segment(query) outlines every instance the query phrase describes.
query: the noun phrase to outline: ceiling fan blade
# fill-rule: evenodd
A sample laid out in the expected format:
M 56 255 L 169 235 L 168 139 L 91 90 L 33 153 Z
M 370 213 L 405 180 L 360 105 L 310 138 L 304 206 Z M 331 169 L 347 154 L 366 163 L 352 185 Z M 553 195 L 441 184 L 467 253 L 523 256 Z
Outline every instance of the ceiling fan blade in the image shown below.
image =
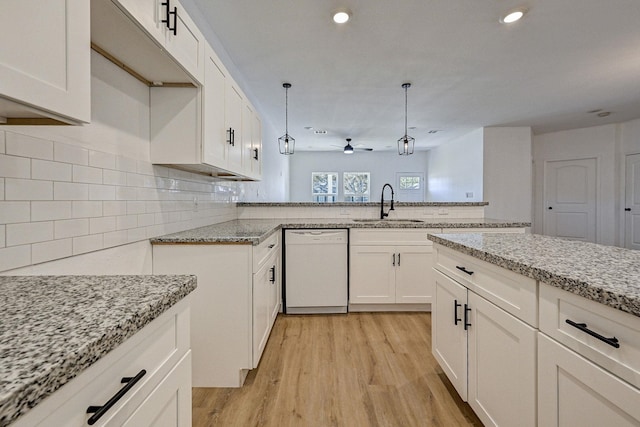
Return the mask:
M 372 151 L 375 149 L 371 148 L 359 147 L 354 147 L 355 150 L 368 151 Z

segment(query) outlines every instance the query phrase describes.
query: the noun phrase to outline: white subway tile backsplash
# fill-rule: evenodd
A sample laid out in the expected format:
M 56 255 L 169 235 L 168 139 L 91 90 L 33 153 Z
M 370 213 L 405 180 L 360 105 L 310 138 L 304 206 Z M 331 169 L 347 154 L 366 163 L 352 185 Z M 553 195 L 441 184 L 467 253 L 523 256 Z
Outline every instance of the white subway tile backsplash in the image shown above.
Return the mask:
M 6 132 L 6 153 L 9 154 L 18 156 L 48 160 L 53 160 L 53 142 L 51 141 L 11 132 Z
M 97 235 L 82 236 L 73 238 L 73 255 L 77 255 L 80 254 L 94 251 L 99 250 L 104 248 L 103 243 L 103 234 L 95 234 Z
M 116 231 L 102 234 L 104 239 L 103 243 L 105 248 L 116 246 L 123 245 L 127 243 L 127 230 L 119 230 L 121 231 Z
M 142 201 L 128 201 L 127 204 L 127 214 L 129 215 L 145 213 L 146 206 L 146 202 Z
M 133 228 L 137 227 L 137 215 L 124 215 L 120 216 L 116 217 L 117 230 L 124 230 Z
M 61 239 L 46 242 L 33 244 L 31 247 L 31 252 L 32 264 L 40 263 L 71 256 L 72 254 L 72 239 Z
M 55 142 L 54 145 L 54 160 L 58 162 L 70 163 L 80 165 L 88 165 L 89 154 L 89 150 L 82 148 L 63 143 Z
M 64 181 L 71 181 L 72 177 L 72 170 L 71 165 L 64 163 L 49 161 L 45 160 L 33 159 L 31 162 L 31 178 L 39 180 Z
M 0 201 L 3 200 L 4 200 L 4 178 L 0 178 Z
M 6 149 L 5 146 L 5 133 L 4 131 L 0 131 L 0 153 L 5 153 Z
M 52 200 L 54 192 L 53 189 L 53 183 L 50 181 L 44 181 L 23 179 L 5 178 L 5 200 Z
M 18 223 L 30 221 L 30 202 L 26 201 L 15 202 L 11 201 L 0 201 L 0 224 Z
M 77 165 L 73 165 L 73 182 L 96 184 L 102 184 L 102 169 L 86 166 Z
M 103 201 L 103 215 L 108 216 L 126 215 L 127 207 L 127 201 Z
M 124 172 L 112 170 L 103 170 L 103 184 L 125 186 L 127 183 L 127 174 Z
M 131 172 L 135 173 L 137 170 L 137 161 L 134 159 L 122 156 L 118 156 L 116 159 L 116 169 L 120 171 L 127 172 Z
M 116 187 L 116 200 L 123 200 L 127 201 L 132 200 L 136 200 L 137 196 L 136 188 L 132 187 L 124 187 L 118 186 L 120 187 Z
M 21 178 L 31 178 L 31 162 L 28 158 L 8 155 L 0 154 L 0 176 L 4 177 Z
M 5 240 L 6 226 L 4 225 L 0 225 L 0 248 L 4 248 L 5 246 Z
M 89 200 L 115 200 L 116 197 L 115 186 L 108 185 L 90 184 L 89 187 Z
M 146 239 L 147 237 L 145 228 L 133 228 L 127 230 L 127 242 L 130 243 Z
M 14 246 L 53 240 L 54 236 L 54 224 L 51 220 L 44 222 L 34 222 L 10 224 L 6 226 L 6 246 Z
M 75 183 L 59 182 L 54 182 L 54 200 L 88 200 L 88 184 Z
M 144 183 L 144 179 L 142 175 L 135 173 L 127 173 L 127 185 L 131 187 L 143 187 Z
M 31 245 L 24 245 L 20 246 L 7 247 L 0 250 L 0 271 L 4 271 L 21 267 L 31 264 Z
M 146 161 L 141 161 L 140 159 L 137 163 L 137 171 L 139 174 L 148 175 L 154 175 L 154 169 L 152 164 Z
M 73 201 L 72 204 L 72 214 L 73 218 L 77 218 L 98 217 L 103 216 L 103 201 Z
M 154 214 L 150 213 L 151 214 L 142 214 L 138 215 L 138 220 L 137 218 L 138 226 L 139 227 L 146 227 L 152 225 L 154 225 L 155 221 L 155 219 Z
M 116 156 L 112 154 L 97 151 L 89 150 L 89 166 L 91 166 L 103 169 L 109 169 L 113 170 L 116 169 Z
M 116 231 L 116 216 L 105 216 L 107 217 L 91 218 L 89 221 L 89 230 L 90 234 L 104 233 Z
M 70 220 L 62 220 L 54 222 L 54 235 L 55 239 L 60 239 L 72 237 L 81 236 L 89 234 L 89 219 L 72 219 Z
M 42 221 L 66 219 L 70 219 L 72 216 L 71 202 L 67 201 L 33 201 L 31 204 L 31 221 Z

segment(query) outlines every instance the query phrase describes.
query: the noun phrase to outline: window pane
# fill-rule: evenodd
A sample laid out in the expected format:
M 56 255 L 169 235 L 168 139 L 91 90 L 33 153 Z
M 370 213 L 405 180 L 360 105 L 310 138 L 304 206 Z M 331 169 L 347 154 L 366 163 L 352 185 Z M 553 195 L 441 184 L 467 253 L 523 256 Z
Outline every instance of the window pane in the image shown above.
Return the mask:
M 400 179 L 400 189 L 403 190 L 420 190 L 420 177 L 414 176 L 401 176 Z
M 368 172 L 346 172 L 343 174 L 344 190 L 344 196 L 358 196 L 359 199 L 369 195 L 370 173 Z

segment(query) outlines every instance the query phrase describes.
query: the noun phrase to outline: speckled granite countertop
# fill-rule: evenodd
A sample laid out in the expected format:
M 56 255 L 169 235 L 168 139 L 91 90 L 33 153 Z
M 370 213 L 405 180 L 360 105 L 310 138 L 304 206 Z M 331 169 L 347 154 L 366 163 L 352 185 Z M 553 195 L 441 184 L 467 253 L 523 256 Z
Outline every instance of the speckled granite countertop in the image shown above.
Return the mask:
M 380 202 L 336 202 L 330 203 L 308 202 L 241 202 L 237 204 L 240 207 L 380 207 Z M 477 206 L 487 206 L 489 202 L 407 202 L 395 201 L 394 206 L 435 207 L 453 207 L 458 206 L 462 207 Z
M 363 222 L 351 219 L 277 219 L 235 220 L 162 236 L 151 239 L 151 244 L 225 244 L 234 243 L 258 245 L 275 232 L 283 228 L 296 229 L 331 228 L 429 228 L 500 228 L 529 227 L 531 223 L 486 219 L 443 219 L 435 218 L 422 220 L 418 222 L 410 222 L 413 220 L 387 220 L 381 221 L 375 220 Z
M 69 381 L 138 331 L 196 288 L 196 276 L 158 276 L 0 276 L 0 426 L 6 426 Z
M 448 234 L 428 235 L 434 242 L 529 277 L 634 315 L 640 317 L 640 252 L 617 247 L 574 241 L 534 234 L 466 233 L 468 234 Z

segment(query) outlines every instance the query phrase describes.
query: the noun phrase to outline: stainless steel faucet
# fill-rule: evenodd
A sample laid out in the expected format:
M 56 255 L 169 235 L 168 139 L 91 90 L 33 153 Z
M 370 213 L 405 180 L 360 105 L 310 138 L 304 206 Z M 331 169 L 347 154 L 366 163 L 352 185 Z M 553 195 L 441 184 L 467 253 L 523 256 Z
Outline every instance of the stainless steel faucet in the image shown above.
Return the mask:
M 394 210 L 394 192 L 393 188 L 389 183 L 385 183 L 382 189 L 381 199 L 380 214 L 380 219 L 384 219 L 384 218 L 389 216 L 389 212 L 393 210 Z M 384 211 L 384 191 L 387 186 L 391 189 L 391 203 L 389 211 L 386 214 Z

